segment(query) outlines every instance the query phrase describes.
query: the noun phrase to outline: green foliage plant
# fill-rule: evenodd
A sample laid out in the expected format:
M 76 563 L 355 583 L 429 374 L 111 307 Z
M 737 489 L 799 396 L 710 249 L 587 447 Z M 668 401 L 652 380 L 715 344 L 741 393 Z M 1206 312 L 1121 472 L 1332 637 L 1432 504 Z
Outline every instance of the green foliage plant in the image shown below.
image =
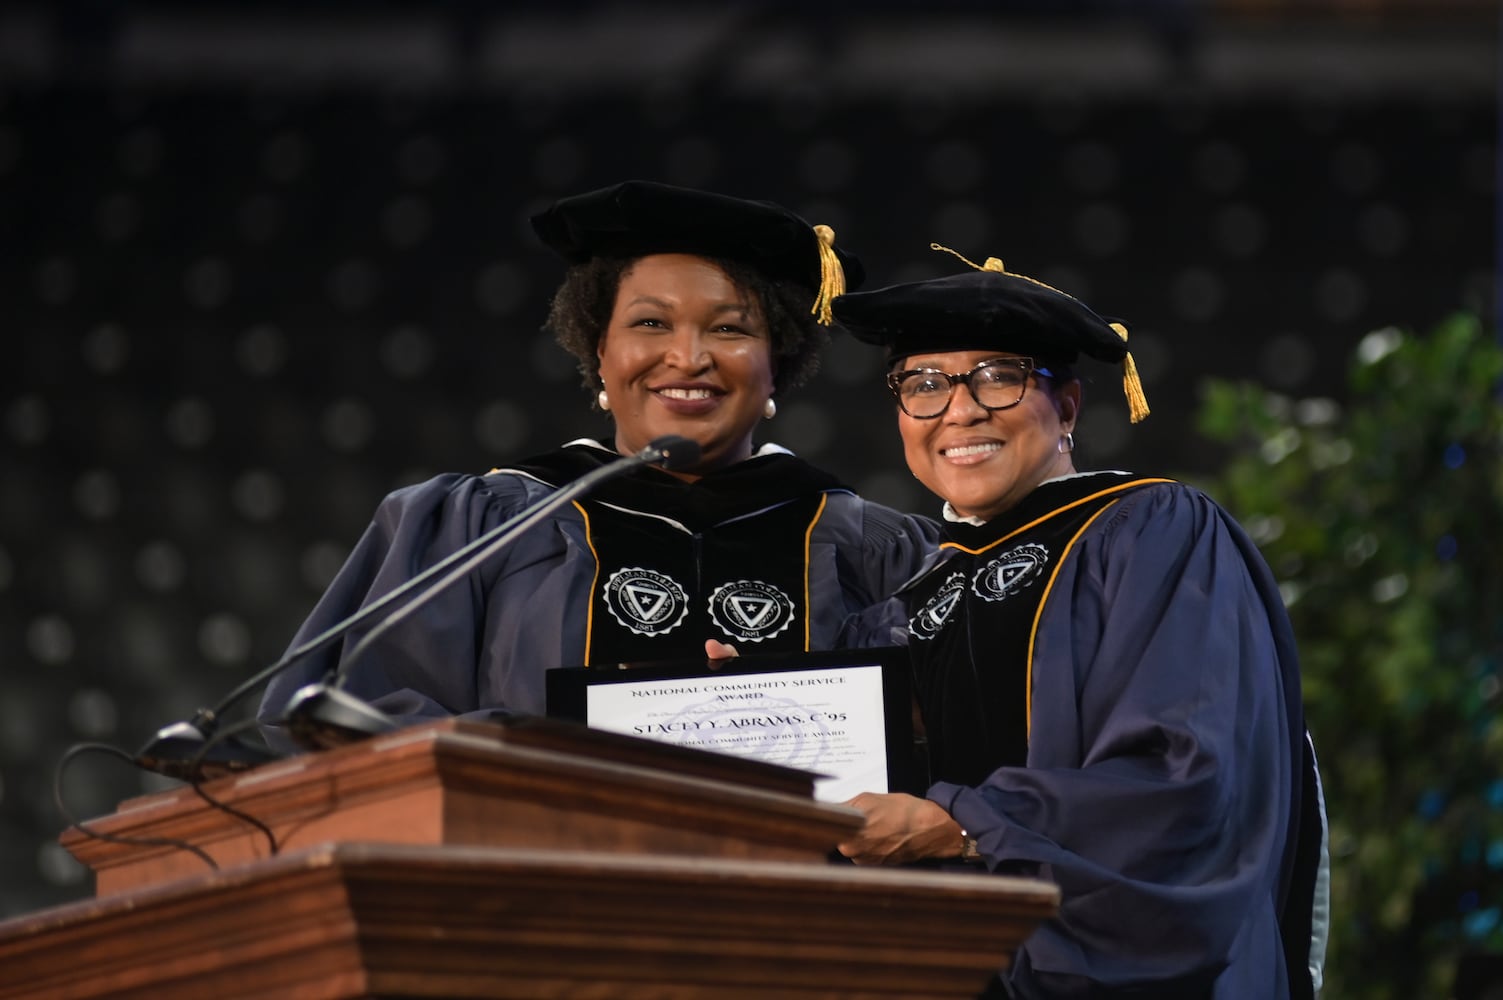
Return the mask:
M 1200 433 L 1226 446 L 1227 463 L 1215 476 L 1193 478 L 1249 528 L 1279 580 L 1299 640 L 1308 725 L 1316 741 L 1330 820 L 1333 919 L 1323 996 L 1329 1000 L 1448 997 L 1459 957 L 1468 951 L 1503 952 L 1503 694 L 1503 369 L 1503 348 L 1476 317 L 1459 314 L 1424 336 L 1389 328 L 1367 335 L 1352 357 L 1345 399 L 1294 399 L 1245 382 L 1208 381 L 1198 419 Z

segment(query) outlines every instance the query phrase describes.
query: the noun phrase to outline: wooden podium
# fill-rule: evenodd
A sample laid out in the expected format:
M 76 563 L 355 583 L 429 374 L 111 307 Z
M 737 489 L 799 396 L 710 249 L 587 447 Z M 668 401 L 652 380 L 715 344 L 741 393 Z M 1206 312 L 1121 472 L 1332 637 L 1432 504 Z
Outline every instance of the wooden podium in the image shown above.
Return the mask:
M 146 844 L 99 840 L 70 829 L 61 842 L 96 873 L 97 898 L 0 923 L 0 998 L 310 998 L 383 997 L 569 998 L 974 997 L 1038 922 L 1056 912 L 1059 891 L 1049 883 L 966 872 L 863 868 L 830 862 L 831 849 L 862 823 L 852 808 L 814 801 L 809 774 L 540 719 L 501 727 L 450 720 L 268 765 L 203 785 L 207 796 L 263 823 L 272 835 L 211 804 L 188 786 L 126 802 L 112 815 L 85 824 L 97 832 Z M 161 841 L 189 842 L 218 864 L 215 869 L 194 852 Z

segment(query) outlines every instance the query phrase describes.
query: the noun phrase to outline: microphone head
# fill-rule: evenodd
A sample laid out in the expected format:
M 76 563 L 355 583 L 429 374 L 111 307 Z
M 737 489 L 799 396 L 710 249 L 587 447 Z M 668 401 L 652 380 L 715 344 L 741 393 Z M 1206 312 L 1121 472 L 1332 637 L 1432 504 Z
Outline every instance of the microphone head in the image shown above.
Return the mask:
M 665 435 L 652 440 L 643 453 L 643 457 L 651 464 L 657 465 L 668 471 L 674 471 L 692 466 L 699 461 L 701 449 L 698 443 L 688 438 L 676 435 Z
M 138 767 L 179 780 L 189 782 L 203 781 L 245 771 L 279 758 L 276 753 L 238 740 L 215 740 L 195 723 L 181 721 L 162 728 L 135 756 L 133 761 Z
M 331 749 L 398 728 L 398 723 L 379 709 L 337 687 L 321 683 L 311 683 L 294 693 L 285 710 L 285 725 L 295 741 L 306 749 L 314 751 Z

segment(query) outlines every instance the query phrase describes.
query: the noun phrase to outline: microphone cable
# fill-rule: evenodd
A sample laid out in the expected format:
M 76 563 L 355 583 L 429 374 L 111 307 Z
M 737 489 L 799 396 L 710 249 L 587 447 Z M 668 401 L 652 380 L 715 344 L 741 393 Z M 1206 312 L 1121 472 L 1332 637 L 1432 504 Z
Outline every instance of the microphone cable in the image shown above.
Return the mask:
M 127 837 L 96 830 L 75 818 L 66 804 L 62 793 L 63 775 L 68 764 L 77 757 L 86 752 L 95 752 L 119 758 L 135 767 L 135 759 L 122 749 L 108 744 L 93 742 L 73 744 L 61 757 L 54 771 L 53 793 L 56 807 L 69 828 L 75 829 L 89 838 L 111 843 L 132 846 L 153 846 L 170 847 L 190 852 L 200 858 L 213 870 L 219 870 L 219 866 L 212 857 L 196 845 L 176 838 L 148 837 Z
M 203 786 L 203 778 L 195 777 L 188 782 L 198 797 L 211 807 L 258 829 L 265 837 L 268 843 L 270 856 L 277 856 L 280 848 L 276 835 L 264 822 L 212 796 Z M 229 739 L 248 729 L 256 727 L 256 719 L 248 719 L 209 734 L 203 746 L 192 759 L 190 766 L 195 775 L 200 773 L 203 760 L 211 749 L 218 743 Z
M 211 869 L 218 870 L 219 866 L 210 855 L 194 844 L 175 838 L 141 837 L 126 837 L 97 830 L 74 817 L 63 796 L 63 777 L 68 764 L 83 753 L 96 752 L 120 759 L 138 767 L 137 759 L 119 747 L 99 742 L 86 742 L 72 745 L 61 757 L 55 769 L 53 788 L 55 806 L 67 826 L 90 838 L 130 846 L 163 846 L 186 850 L 201 858 Z M 259 830 L 267 840 L 270 856 L 276 856 L 281 848 L 274 831 L 263 821 L 213 796 L 203 786 L 203 779 L 195 777 L 186 781 L 196 795 L 209 806 Z M 198 773 L 204 757 L 214 745 L 256 725 L 255 720 L 247 720 L 211 734 L 189 765 L 190 773 Z

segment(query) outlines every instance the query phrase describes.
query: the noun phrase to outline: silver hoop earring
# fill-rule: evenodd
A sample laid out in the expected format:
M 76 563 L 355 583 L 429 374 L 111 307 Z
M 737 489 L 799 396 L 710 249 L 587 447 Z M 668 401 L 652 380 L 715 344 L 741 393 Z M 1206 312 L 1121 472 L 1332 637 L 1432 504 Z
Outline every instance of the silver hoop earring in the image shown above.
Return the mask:
M 599 408 L 603 411 L 610 411 L 610 402 L 606 390 L 603 389 L 598 392 L 596 401 Z
M 1067 454 L 1073 452 L 1075 444 L 1072 432 L 1067 432 L 1060 437 L 1057 445 L 1057 449 L 1060 454 Z
M 775 400 L 769 397 L 764 406 L 764 419 L 770 420 L 774 418 L 777 412 L 777 406 Z

